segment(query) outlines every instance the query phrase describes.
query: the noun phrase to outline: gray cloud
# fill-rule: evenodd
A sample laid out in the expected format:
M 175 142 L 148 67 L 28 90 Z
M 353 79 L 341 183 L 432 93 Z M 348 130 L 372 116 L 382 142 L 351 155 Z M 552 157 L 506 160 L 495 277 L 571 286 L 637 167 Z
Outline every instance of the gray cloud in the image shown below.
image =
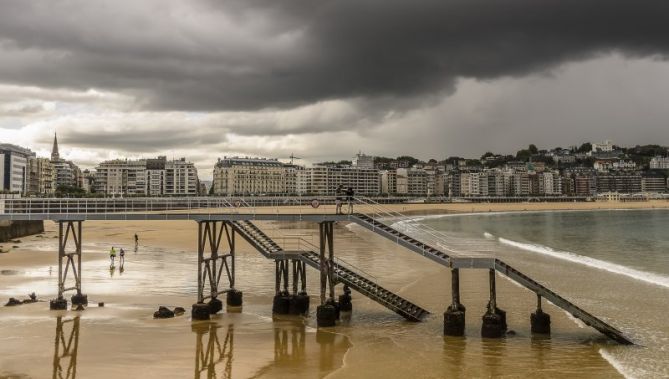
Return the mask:
M 480 0 L 344 0 L 325 2 L 301 0 L 281 2 L 272 0 L 196 1 L 116 1 L 101 4 L 82 1 L 60 2 L 2 2 L 0 16 L 0 80 L 5 83 L 83 89 L 94 87 L 136 95 L 145 109 L 188 110 L 229 110 L 292 107 L 324 100 L 348 98 L 378 98 L 408 100 L 451 92 L 458 77 L 485 79 L 523 75 L 551 68 L 563 63 L 614 51 L 633 56 L 665 56 L 669 45 L 669 2 L 658 0 L 514 0 L 502 1 Z

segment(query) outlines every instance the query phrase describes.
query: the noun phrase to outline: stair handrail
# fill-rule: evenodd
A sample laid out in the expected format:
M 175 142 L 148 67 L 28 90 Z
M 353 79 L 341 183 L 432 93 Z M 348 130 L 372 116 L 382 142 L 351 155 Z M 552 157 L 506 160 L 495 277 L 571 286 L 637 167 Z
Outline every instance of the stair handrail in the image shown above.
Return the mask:
M 440 245 L 440 247 L 454 253 L 458 253 L 450 248 L 444 248 L 444 245 L 448 247 L 448 237 L 443 232 L 424 224 L 419 227 L 415 225 L 416 223 L 412 218 L 397 211 L 392 210 L 382 206 L 381 204 L 369 198 L 360 196 L 355 198 L 355 200 L 362 204 L 371 208 L 377 212 L 373 213 L 380 216 L 375 218 L 376 217 L 363 213 L 362 214 L 372 218 L 379 222 L 378 218 L 385 217 L 396 219 L 401 222 L 404 221 L 403 226 L 404 231 L 402 230 L 397 230 L 406 234 L 406 231 L 410 231 L 413 230 L 421 234 L 426 234 L 435 239 L 430 242 Z M 423 245 L 427 245 L 427 244 L 420 241 Z

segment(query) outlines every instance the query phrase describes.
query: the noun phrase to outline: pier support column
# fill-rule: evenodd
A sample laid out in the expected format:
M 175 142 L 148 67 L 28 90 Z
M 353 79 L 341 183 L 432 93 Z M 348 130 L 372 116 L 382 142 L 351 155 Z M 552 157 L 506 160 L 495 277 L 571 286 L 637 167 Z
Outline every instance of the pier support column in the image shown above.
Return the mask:
M 198 221 L 198 294 L 197 303 L 192 306 L 192 320 L 208 320 L 210 314 L 215 314 L 223 308 L 222 301 L 217 297 L 223 293 L 227 293 L 227 303 L 231 306 L 241 306 L 242 294 L 234 289 L 235 275 L 235 270 L 234 266 L 235 254 L 234 230 L 228 222 L 214 221 Z M 231 287 L 226 290 L 220 290 L 219 286 L 224 269 Z M 224 234 L 230 251 L 224 254 L 219 254 Z M 205 287 L 209 287 L 209 294 L 205 295 Z
M 63 294 L 68 291 L 77 291 L 71 298 L 72 305 L 78 305 L 83 306 L 88 304 L 87 295 L 83 294 L 81 290 L 81 279 L 82 263 L 81 259 L 82 247 L 82 221 L 78 220 L 74 221 L 70 220 L 64 221 L 58 221 L 59 238 L 58 263 L 59 274 L 58 281 L 58 297 L 50 301 L 50 310 L 63 310 L 67 308 L 67 301 Z M 73 239 L 75 249 L 72 253 L 66 251 L 70 237 Z M 71 269 L 73 282 L 68 280 L 68 275 Z
M 334 253 L 334 222 L 328 221 L 319 223 L 320 249 L 320 299 L 321 305 L 317 307 L 317 327 L 329 327 L 334 326 L 337 318 L 338 308 L 335 301 L 333 269 Z
M 459 269 L 456 268 L 451 269 L 452 301 L 451 305 L 449 306 L 444 314 L 444 335 L 449 336 L 464 336 L 465 324 L 465 313 L 466 309 L 460 302 L 459 277 Z
M 286 315 L 290 313 L 290 305 L 292 297 L 288 291 L 289 271 L 289 259 L 279 259 L 275 261 L 275 293 L 272 310 L 273 314 L 278 315 Z
M 224 259 L 224 263 L 227 263 L 226 270 L 229 280 L 229 288 L 226 297 L 226 305 L 229 307 L 241 307 L 243 304 L 243 295 L 242 291 L 237 290 L 235 286 L 236 278 L 236 251 L 235 247 L 236 243 L 235 239 L 236 235 L 235 229 L 231 225 L 226 223 L 226 237 L 230 252 Z
M 505 333 L 507 328 L 506 319 L 506 312 L 500 309 L 496 305 L 496 293 L 495 272 L 494 268 L 489 270 L 490 294 L 490 299 L 486 313 L 482 316 L 482 323 L 481 334 L 483 338 L 501 338 Z
M 541 302 L 541 296 L 537 294 L 537 308 L 535 312 L 531 314 L 530 318 L 531 324 L 531 333 L 536 334 L 550 334 L 551 330 L 550 323 L 551 325 L 550 315 L 542 311 Z
M 310 299 L 306 291 L 306 263 L 297 259 L 292 259 L 292 294 L 290 302 L 289 313 L 293 315 L 308 315 Z

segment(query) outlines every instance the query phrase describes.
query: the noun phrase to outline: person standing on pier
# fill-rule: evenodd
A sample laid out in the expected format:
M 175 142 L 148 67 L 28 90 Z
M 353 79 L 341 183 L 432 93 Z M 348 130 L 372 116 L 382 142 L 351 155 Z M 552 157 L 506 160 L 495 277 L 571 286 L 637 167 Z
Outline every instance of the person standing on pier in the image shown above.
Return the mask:
M 110 268 L 113 268 L 114 266 L 115 259 L 116 255 L 116 251 L 114 247 L 115 246 L 112 246 L 109 255 L 110 253 Z
M 341 185 L 338 185 L 335 192 L 336 196 L 336 202 L 335 200 L 336 208 L 336 214 L 342 214 L 342 205 L 344 192 L 343 187 L 343 185 L 339 184 Z
M 346 193 L 348 205 L 348 214 L 352 214 L 353 212 L 353 208 L 354 190 L 353 191 L 352 187 L 348 187 Z

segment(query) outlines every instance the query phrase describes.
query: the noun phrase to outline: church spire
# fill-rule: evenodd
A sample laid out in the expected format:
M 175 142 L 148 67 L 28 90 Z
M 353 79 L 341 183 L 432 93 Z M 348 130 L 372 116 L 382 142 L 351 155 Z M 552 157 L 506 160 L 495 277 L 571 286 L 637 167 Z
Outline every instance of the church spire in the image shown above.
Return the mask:
M 53 161 L 57 161 L 60 159 L 58 147 L 57 135 L 58 134 L 54 133 L 54 140 L 52 149 L 51 160 Z

